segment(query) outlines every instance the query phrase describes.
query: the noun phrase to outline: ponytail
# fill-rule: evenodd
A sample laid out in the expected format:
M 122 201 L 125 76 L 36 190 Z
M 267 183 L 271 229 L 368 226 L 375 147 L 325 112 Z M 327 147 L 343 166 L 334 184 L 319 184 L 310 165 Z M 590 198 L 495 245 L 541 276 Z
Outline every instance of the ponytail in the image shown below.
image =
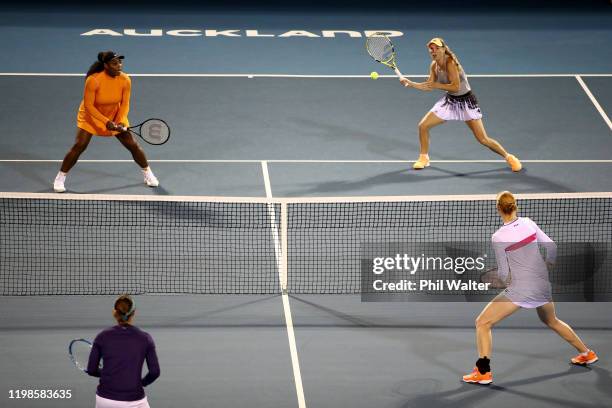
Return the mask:
M 87 72 L 86 77 L 86 78 L 93 74 L 98 73 L 104 71 L 104 62 L 107 52 L 99 52 L 97 58 L 97 60 L 92 64 Z
M 114 314 L 117 321 L 120 325 L 126 325 L 131 317 L 135 311 L 135 303 L 133 299 L 128 295 L 121 295 L 116 301 L 114 307 Z
M 459 69 L 459 70 L 463 70 L 463 69 L 459 60 L 454 52 L 445 44 L 445 53 L 450 56 Z

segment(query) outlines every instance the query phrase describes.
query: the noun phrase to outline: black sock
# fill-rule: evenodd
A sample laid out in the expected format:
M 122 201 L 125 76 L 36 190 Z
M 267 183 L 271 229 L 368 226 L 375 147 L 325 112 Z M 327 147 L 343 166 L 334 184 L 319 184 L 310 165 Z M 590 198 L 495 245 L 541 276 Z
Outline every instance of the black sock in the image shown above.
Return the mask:
M 486 356 L 482 358 L 477 359 L 476 366 L 481 375 L 491 371 L 490 364 L 490 358 L 489 360 Z

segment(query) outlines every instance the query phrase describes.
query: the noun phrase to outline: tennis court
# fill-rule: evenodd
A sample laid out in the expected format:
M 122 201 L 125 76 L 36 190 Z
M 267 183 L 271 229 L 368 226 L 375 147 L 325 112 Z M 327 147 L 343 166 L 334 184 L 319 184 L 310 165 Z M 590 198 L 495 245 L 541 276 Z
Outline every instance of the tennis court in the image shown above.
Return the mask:
M 612 399 L 611 257 L 612 229 L 612 65 L 610 4 L 569 2 L 533 8 L 525 2 L 489 8 L 486 2 L 459 9 L 442 0 L 443 11 L 416 4 L 395 4 L 385 13 L 367 4 L 274 4 L 203 7 L 185 3 L 126 6 L 124 22 L 110 12 L 67 2 L 55 10 L 41 3 L 11 7 L 0 13 L 0 87 L 4 92 L 0 146 L 0 374 L 3 407 L 93 407 L 97 381 L 74 369 L 65 350 L 71 338 L 91 338 L 113 322 L 110 312 L 117 293 L 134 293 L 138 307 L 136 323 L 155 338 L 162 374 L 146 391 L 151 407 L 387 407 L 448 406 L 606 407 Z M 362 298 L 364 248 L 403 243 L 488 242 L 498 226 L 494 197 L 502 189 L 519 195 L 519 206 L 559 243 L 579 242 L 597 250 L 597 273 L 555 286 L 556 311 L 601 358 L 588 368 L 568 364 L 575 350 L 540 322 L 534 311 L 518 311 L 493 329 L 494 384 L 487 387 L 461 383 L 477 357 L 473 322 L 493 293 L 379 301 Z M 118 141 L 95 137 L 68 176 L 65 195 L 53 193 L 52 181 L 74 138 L 76 111 L 83 92 L 84 73 L 100 51 L 110 49 L 125 55 L 124 69 L 132 79 L 131 121 L 137 123 L 153 116 L 166 120 L 173 131 L 169 143 L 156 147 L 141 143 L 161 186 L 145 187 L 139 168 Z M 431 167 L 419 172 L 411 169 L 419 149 L 417 124 L 442 93 L 402 88 L 391 70 L 371 60 L 364 48 L 366 32 L 393 31 L 401 72 L 415 81 L 424 81 L 430 61 L 425 45 L 431 37 L 444 37 L 459 57 L 482 108 L 487 132 L 523 161 L 523 171 L 514 174 L 503 160 L 479 144 L 463 123 L 449 123 L 431 130 Z M 10 398 L 18 390 L 72 390 L 69 399 Z M 369 79 L 371 70 L 382 74 L 378 80 Z

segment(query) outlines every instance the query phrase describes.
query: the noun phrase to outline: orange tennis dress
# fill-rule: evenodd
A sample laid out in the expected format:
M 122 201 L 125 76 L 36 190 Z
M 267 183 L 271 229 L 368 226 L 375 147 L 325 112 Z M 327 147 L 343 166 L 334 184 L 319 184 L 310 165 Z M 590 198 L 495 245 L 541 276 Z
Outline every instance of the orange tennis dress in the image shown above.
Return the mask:
M 86 80 L 83 99 L 80 104 L 77 119 L 77 127 L 95 135 L 104 136 L 114 136 L 119 132 L 107 130 L 106 124 L 109 120 L 115 123 L 122 123 L 129 127 L 128 116 L 130 101 L 131 81 L 128 75 L 123 72 L 113 78 L 104 71 L 90 75 Z

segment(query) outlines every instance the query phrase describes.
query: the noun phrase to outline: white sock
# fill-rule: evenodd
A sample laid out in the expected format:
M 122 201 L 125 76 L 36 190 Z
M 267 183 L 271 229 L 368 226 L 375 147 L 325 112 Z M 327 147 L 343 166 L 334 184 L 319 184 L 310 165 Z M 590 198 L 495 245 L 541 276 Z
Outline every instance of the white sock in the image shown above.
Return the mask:
M 150 167 L 145 167 L 147 168 L 142 168 L 142 172 L 146 174 L 151 172 L 151 171 Z
M 586 351 L 581 353 L 580 354 L 584 356 L 587 356 L 590 350 L 590 349 Z
M 59 171 L 56 177 L 56 178 L 65 179 L 67 175 L 68 174 L 61 171 Z

